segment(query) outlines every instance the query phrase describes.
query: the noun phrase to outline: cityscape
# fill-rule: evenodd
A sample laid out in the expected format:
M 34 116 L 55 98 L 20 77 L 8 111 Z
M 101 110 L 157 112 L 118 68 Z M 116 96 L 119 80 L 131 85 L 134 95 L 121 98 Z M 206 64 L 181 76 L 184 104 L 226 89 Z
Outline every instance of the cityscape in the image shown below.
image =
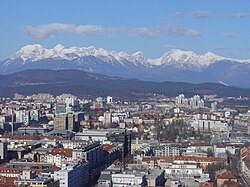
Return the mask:
M 173 1 L 153 0 L 133 1 L 99 0 L 73 1 L 64 0 L 22 1 L 12 0 L 0 3 L 0 129 L 0 187 L 227 187 L 250 187 L 250 49 L 248 36 L 250 29 L 250 1 L 210 1 L 186 0 Z
M 70 94 L 65 94 L 54 96 L 48 93 L 40 93 L 26 96 L 16 93 L 13 98 L 1 98 L 1 131 L 0 142 L 1 163 L 0 167 L 1 183 L 5 186 L 95 186 L 222 186 L 249 186 L 250 161 L 249 142 L 250 127 L 249 122 L 250 117 L 249 98 L 235 97 L 220 98 L 215 95 L 206 95 L 202 97 L 195 95 L 189 98 L 182 94 L 175 97 L 168 97 L 161 95 L 154 95 L 147 99 L 135 101 L 119 101 L 110 96 L 91 99 L 79 98 Z

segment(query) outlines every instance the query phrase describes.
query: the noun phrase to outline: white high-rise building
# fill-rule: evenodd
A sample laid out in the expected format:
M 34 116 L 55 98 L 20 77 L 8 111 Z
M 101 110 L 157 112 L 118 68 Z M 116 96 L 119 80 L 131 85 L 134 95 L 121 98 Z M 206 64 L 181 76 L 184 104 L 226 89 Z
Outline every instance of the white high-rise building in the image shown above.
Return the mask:
M 0 163 L 6 161 L 7 161 L 8 157 L 8 155 L 7 142 L 0 142 Z
M 39 121 L 40 115 L 39 110 L 31 110 L 30 113 L 30 119 L 35 121 Z
M 113 98 L 111 96 L 107 96 L 107 104 L 112 104 L 113 102 Z
M 203 108 L 204 106 L 204 100 L 199 97 L 201 96 L 197 95 L 194 95 L 191 99 L 190 97 L 190 101 L 189 101 L 191 109 L 192 108 Z
M 185 98 L 184 94 L 181 94 L 175 98 L 175 104 L 178 106 L 180 106 L 184 104 Z
M 213 102 L 212 104 L 211 102 L 211 112 L 216 112 L 217 110 L 217 102 Z
M 19 123 L 25 123 L 23 124 L 28 125 L 30 121 L 30 111 L 22 110 L 18 110 L 20 111 L 15 111 L 16 117 L 16 122 Z
M 104 112 L 104 125 L 106 126 L 110 125 L 112 121 L 112 117 L 111 112 Z

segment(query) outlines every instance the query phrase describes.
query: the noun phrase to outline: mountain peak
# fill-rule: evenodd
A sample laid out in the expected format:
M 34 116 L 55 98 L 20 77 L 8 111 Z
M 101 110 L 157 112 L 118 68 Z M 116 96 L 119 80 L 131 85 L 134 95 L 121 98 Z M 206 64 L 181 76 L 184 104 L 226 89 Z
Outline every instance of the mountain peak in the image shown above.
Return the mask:
M 35 58 L 39 56 L 43 56 L 43 55 L 46 51 L 46 49 L 42 46 L 39 44 L 34 44 L 32 45 L 27 45 L 21 48 L 18 52 L 14 53 L 11 57 L 11 59 L 21 58 L 24 62 L 28 59 L 31 58 Z
M 64 45 L 58 44 L 53 48 L 55 51 L 60 51 L 64 49 L 66 47 L 62 46 Z
M 136 58 L 145 59 L 146 59 L 146 58 L 143 52 L 142 51 L 138 51 L 132 54 L 132 56 Z
M 133 52 L 132 56 L 144 56 L 144 53 L 142 51 L 138 51 L 134 53 Z
M 196 55 L 193 51 L 183 50 L 177 49 L 173 49 L 168 52 L 164 54 L 170 54 L 179 56 L 184 55 Z
M 204 56 L 212 58 L 224 58 L 222 57 L 217 55 L 211 52 L 208 52 L 203 55 Z
M 42 50 L 44 49 L 42 45 L 38 44 L 35 44 L 31 45 L 27 45 L 23 47 L 18 51 L 20 52 L 28 52 Z
M 208 56 L 209 55 L 214 56 L 218 56 L 213 53 L 209 51 L 210 52 L 208 52 L 204 54 Z

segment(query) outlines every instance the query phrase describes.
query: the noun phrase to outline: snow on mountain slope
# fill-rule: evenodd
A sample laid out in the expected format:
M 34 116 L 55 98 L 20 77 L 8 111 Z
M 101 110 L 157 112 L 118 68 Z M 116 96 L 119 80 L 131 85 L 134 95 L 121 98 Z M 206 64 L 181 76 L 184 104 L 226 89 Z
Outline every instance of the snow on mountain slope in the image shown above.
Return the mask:
M 131 63 L 135 65 L 141 64 L 145 66 L 167 66 L 172 65 L 182 69 L 187 67 L 197 69 L 202 69 L 206 67 L 215 62 L 223 60 L 234 61 L 242 63 L 246 62 L 250 62 L 250 60 L 240 60 L 227 58 L 216 55 L 210 52 L 203 55 L 198 55 L 191 51 L 184 51 L 176 49 L 163 54 L 160 58 L 152 59 L 147 58 L 143 53 L 139 51 L 131 55 L 124 52 L 120 52 L 110 51 L 100 48 L 98 49 L 93 46 L 87 47 L 73 47 L 67 48 L 59 44 L 51 49 L 47 49 L 38 44 L 25 46 L 15 53 L 8 59 L 5 61 L 4 65 L 7 66 L 12 62 L 18 59 L 21 59 L 21 63 L 24 64 L 38 61 L 46 59 L 72 60 L 80 59 L 83 57 L 91 56 L 96 58 L 101 61 L 112 63 L 119 63 L 120 65 L 124 65 L 127 63 Z
M 38 61 L 47 59 L 66 60 L 72 60 L 81 59 L 82 57 L 86 57 L 91 56 L 96 58 L 102 61 L 113 63 L 116 62 L 120 63 L 122 66 L 126 62 L 132 62 L 133 64 L 137 64 L 138 62 L 131 56 L 123 52 L 115 53 L 117 52 L 112 51 L 108 51 L 104 49 L 101 48 L 97 49 L 93 46 L 87 47 L 77 48 L 79 47 L 73 47 L 67 48 L 59 44 L 52 49 L 47 49 L 38 44 L 33 44 L 35 45 L 29 45 L 25 46 L 11 56 L 9 59 L 5 60 L 4 66 L 8 66 L 13 62 L 17 60 L 21 60 L 21 63 L 24 64 Z
M 160 64 L 166 66 L 172 65 L 178 68 L 182 69 L 186 69 L 186 68 L 190 69 L 190 68 L 195 70 L 202 69 L 217 61 L 219 61 L 225 59 L 224 57 L 221 57 L 209 52 L 203 55 L 198 55 L 191 51 L 183 51 L 176 49 L 178 50 L 171 50 L 171 51 L 164 54 L 163 55 L 163 56 L 158 59 L 157 60 L 157 64 Z

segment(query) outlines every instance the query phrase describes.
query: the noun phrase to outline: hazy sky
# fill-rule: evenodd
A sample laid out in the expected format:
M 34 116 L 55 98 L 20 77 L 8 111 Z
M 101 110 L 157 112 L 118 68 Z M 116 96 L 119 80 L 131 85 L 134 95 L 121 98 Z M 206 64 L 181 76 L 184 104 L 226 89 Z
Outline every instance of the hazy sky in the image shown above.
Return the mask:
M 250 0 L 156 0 L 66 0 L 7 0 L 0 2 L 0 60 L 3 60 L 16 51 L 25 45 L 38 43 L 47 48 L 52 48 L 59 43 L 67 47 L 76 46 L 81 47 L 94 46 L 116 51 L 124 51 L 130 54 L 139 51 L 143 51 L 147 57 L 158 57 L 171 49 L 175 49 L 192 50 L 197 53 L 200 54 L 210 51 L 220 55 L 242 59 L 250 59 Z

